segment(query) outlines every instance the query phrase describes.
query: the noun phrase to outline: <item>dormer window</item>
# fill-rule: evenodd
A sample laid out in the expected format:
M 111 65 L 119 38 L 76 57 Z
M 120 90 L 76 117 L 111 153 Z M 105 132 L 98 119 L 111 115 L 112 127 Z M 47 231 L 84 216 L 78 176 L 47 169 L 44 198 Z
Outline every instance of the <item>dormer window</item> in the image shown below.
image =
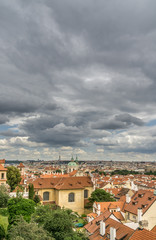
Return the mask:
M 150 201 L 154 198 L 152 197 L 148 197 L 148 201 L 149 199 Z
M 138 194 L 138 197 L 141 198 L 145 195 L 143 194 Z
M 147 204 L 142 204 L 142 208 L 143 208 L 147 207 Z
M 132 202 L 133 205 L 135 205 L 139 202 L 135 201 L 137 202 Z

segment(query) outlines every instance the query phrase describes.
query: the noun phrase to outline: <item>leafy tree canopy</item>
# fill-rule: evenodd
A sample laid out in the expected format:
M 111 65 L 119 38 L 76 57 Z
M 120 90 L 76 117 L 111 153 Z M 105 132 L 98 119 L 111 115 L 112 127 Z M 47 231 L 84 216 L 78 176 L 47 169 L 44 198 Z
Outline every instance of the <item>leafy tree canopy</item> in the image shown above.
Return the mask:
M 49 236 L 47 231 L 42 228 L 42 227 L 37 225 L 36 223 L 31 223 L 33 222 L 28 223 L 24 220 L 22 216 L 19 216 L 16 220 L 16 224 L 12 225 L 8 233 L 8 236 L 10 240 L 45 240 L 52 240 L 53 238 Z
M 88 199 L 91 204 L 96 201 L 97 202 L 106 202 L 115 201 L 115 200 L 109 192 L 108 194 L 105 190 L 101 189 L 96 189 L 96 190 L 92 192 L 91 197 Z
M 130 170 L 132 171 L 126 170 L 116 170 L 112 172 L 111 175 L 125 175 L 134 174 L 132 175 L 136 174 L 139 174 L 139 172 L 135 171 Z
M 87 238 L 82 234 L 84 233 L 78 233 L 73 231 L 73 227 L 72 218 L 71 212 L 63 209 L 64 210 L 60 209 L 54 211 L 49 215 L 45 222 L 44 227 L 56 240 L 63 240 L 61 239 L 68 240 L 80 240 L 84 239 L 85 240 Z
M 53 210 L 56 209 L 56 205 L 40 205 L 42 206 L 38 206 L 35 211 L 33 215 L 32 216 L 33 221 L 34 221 L 40 225 L 43 225 L 50 214 L 52 214 Z
M 19 169 L 14 166 L 9 166 L 7 169 L 7 182 L 9 185 L 11 189 L 12 192 L 20 182 L 21 180 L 21 175 Z
M 33 200 L 36 204 L 40 203 L 40 199 L 38 195 L 35 195 Z
M 37 223 L 38 223 L 38 226 L 43 226 L 45 230 L 47 230 L 51 235 L 53 237 L 57 240 L 85 240 L 87 239 L 83 233 L 80 233 L 73 231 L 73 218 L 74 220 L 76 216 L 77 215 L 73 214 L 72 210 L 68 209 L 61 209 L 59 208 L 55 205 L 47 205 L 43 206 L 39 206 L 37 207 L 35 212 L 32 217 L 33 220 Z
M 0 208 L 3 208 L 7 206 L 7 203 L 9 199 L 9 195 L 5 186 L 1 185 L 0 186 Z
M 30 222 L 32 213 L 34 213 L 35 209 L 35 205 L 34 201 L 33 201 L 29 199 L 25 199 L 21 197 L 19 198 L 13 198 L 8 201 L 8 210 L 9 216 L 8 221 L 9 219 L 9 224 L 13 224 L 18 215 L 22 215 L 25 221 Z

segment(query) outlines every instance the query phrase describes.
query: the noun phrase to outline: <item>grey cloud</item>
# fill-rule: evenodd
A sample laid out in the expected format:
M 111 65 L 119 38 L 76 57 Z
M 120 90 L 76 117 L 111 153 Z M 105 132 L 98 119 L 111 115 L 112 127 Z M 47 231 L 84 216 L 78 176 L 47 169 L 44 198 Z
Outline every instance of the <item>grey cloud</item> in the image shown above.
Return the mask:
M 98 122 L 93 124 L 92 127 L 96 129 L 108 129 L 112 130 L 121 129 L 125 129 L 134 124 L 135 125 L 139 126 L 143 126 L 144 122 L 140 119 L 132 116 L 129 114 L 126 113 L 124 114 L 117 115 L 113 118 L 115 119 L 106 120 L 108 119 L 101 120 Z
M 0 114 L 0 124 L 3 124 L 9 121 L 8 117 L 5 115 Z
M 117 121 L 126 122 L 128 124 L 132 124 L 132 123 L 138 126 L 140 126 L 144 125 L 144 122 L 140 119 L 130 115 L 131 114 L 125 114 L 127 113 L 123 114 L 122 114 L 115 116 L 115 118 Z
M 117 131 L 124 129 L 125 133 L 131 128 L 135 131 L 144 125 L 144 120 L 138 116 L 143 116 L 147 119 L 154 115 L 156 98 L 155 63 L 155 43 L 156 39 L 155 28 L 156 17 L 155 13 L 156 1 L 148 0 L 109 1 L 103 0 L 97 1 L 91 0 L 81 1 L 64 0 L 63 2 L 47 0 L 31 1 L 17 0 L 13 2 L 8 0 L 2 0 L 0 4 L 0 26 L 1 30 L 0 41 L 0 112 L 3 116 L 0 123 L 10 122 L 20 116 L 25 118 L 24 122 L 18 125 L 19 133 L 29 137 L 31 141 L 44 143 L 48 145 L 63 146 L 83 146 L 85 141 L 99 143 L 99 138 L 112 138 L 112 131 L 115 135 Z M 4 130 L 1 135 L 10 137 L 16 134 L 10 131 L 4 133 Z M 109 142 L 113 148 L 117 142 Z M 152 151 L 149 144 L 146 149 Z M 105 146 L 110 145 L 105 142 Z

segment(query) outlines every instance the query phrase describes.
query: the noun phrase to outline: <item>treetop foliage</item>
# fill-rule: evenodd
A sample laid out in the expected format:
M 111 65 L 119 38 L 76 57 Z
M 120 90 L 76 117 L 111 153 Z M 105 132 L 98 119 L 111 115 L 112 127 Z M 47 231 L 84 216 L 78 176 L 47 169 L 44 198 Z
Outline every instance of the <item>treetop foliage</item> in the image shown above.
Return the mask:
M 92 204 L 96 201 L 97 202 L 108 202 L 115 201 L 115 200 L 111 194 L 106 192 L 105 190 L 101 189 L 96 189 L 96 190 L 92 192 L 90 198 L 88 199 L 91 204 Z
M 35 205 L 34 201 L 33 201 L 29 199 L 25 199 L 21 197 L 17 198 L 17 197 L 15 198 L 11 198 L 8 202 L 8 207 L 9 219 L 8 217 L 9 224 L 13 224 L 15 220 L 17 217 L 18 216 L 22 215 L 25 221 L 30 222 L 31 218 L 31 215 L 34 213 L 35 209 Z
M 10 240 L 45 240 L 51 240 L 53 239 L 46 230 L 43 229 L 43 227 L 36 225 L 38 224 L 33 222 L 27 223 L 22 216 L 19 216 L 15 221 L 16 224 L 12 225 L 8 233 L 8 236 Z
M 7 169 L 7 182 L 9 185 L 12 192 L 20 182 L 21 180 L 21 175 L 19 169 L 14 166 L 9 166 Z
M 4 208 L 8 206 L 7 205 L 9 199 L 9 195 L 7 190 L 5 186 L 1 185 L 0 186 L 0 208 Z

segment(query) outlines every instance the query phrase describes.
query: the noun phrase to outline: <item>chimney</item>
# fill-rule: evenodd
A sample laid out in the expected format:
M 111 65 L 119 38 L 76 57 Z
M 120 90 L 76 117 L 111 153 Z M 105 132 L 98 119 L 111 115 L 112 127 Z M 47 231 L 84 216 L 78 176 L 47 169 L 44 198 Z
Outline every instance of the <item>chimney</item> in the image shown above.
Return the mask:
M 115 240 L 116 236 L 116 229 L 112 227 L 110 227 L 110 240 Z
M 105 235 L 105 222 L 101 221 L 100 224 L 100 235 L 103 236 Z
M 126 203 L 130 203 L 131 199 L 132 198 L 128 195 L 130 194 L 126 194 Z
M 142 222 L 142 209 L 140 208 L 138 208 L 137 212 L 137 216 L 138 224 L 141 220 Z
M 120 207 L 117 207 L 116 210 L 118 213 L 120 211 Z
M 97 206 L 97 213 L 99 217 L 101 212 L 101 207 L 99 203 Z

